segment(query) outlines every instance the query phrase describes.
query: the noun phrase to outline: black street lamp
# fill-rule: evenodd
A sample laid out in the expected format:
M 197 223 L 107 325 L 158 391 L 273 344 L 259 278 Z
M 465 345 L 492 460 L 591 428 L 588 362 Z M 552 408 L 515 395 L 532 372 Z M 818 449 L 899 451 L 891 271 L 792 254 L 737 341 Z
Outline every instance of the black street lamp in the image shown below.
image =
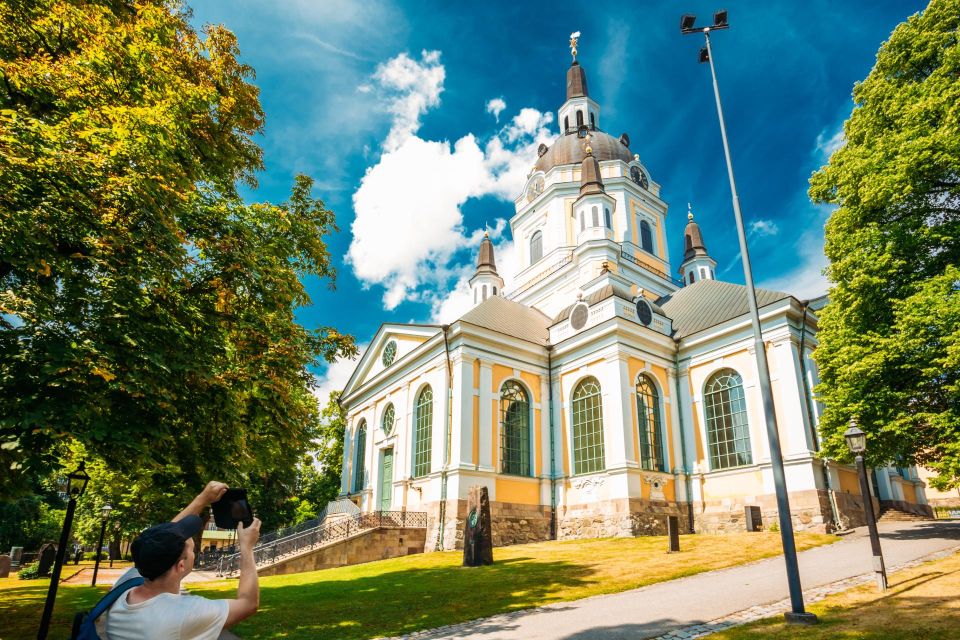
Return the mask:
M 730 187 L 734 215 L 738 236 L 753 332 L 755 356 L 757 361 L 758 379 L 763 405 L 778 512 L 779 522 L 792 610 L 784 615 L 790 623 L 813 624 L 817 622 L 816 615 L 805 611 L 784 468 L 765 346 L 763 339 L 747 243 L 734 175 L 709 35 L 711 31 L 729 29 L 727 10 L 721 10 L 714 13 L 714 25 L 707 27 L 695 27 L 696 17 L 689 14 L 681 16 L 681 34 L 704 33 L 706 46 L 699 51 L 699 61 L 709 63 L 713 81 L 713 86 Z
M 101 550 L 103 546 L 103 542 L 108 518 L 110 513 L 113 509 L 111 505 L 106 504 L 101 508 L 102 524 L 101 531 L 95 557 L 95 566 L 91 586 L 96 586 L 97 576 L 100 562 Z
M 887 588 L 887 577 L 884 563 L 869 484 L 864 462 L 863 454 L 866 449 L 866 435 L 858 426 L 856 418 L 850 418 L 849 427 L 844 433 L 848 448 L 855 456 L 859 479 L 861 492 L 864 502 L 864 507 L 870 538 L 873 557 L 873 567 L 875 572 L 878 589 L 884 592 Z
M 66 494 L 69 498 L 59 544 L 56 554 L 52 575 L 37 636 L 37 640 L 46 640 L 48 633 L 56 595 L 71 529 L 76 503 L 83 494 L 90 478 L 85 471 L 85 462 L 81 461 L 77 469 L 66 476 Z

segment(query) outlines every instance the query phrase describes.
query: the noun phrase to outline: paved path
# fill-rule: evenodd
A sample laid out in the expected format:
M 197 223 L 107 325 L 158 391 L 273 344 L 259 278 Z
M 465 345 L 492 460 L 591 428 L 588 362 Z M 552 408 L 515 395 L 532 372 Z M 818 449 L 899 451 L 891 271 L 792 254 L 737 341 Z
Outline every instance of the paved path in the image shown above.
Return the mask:
M 605 640 L 651 638 L 685 627 L 702 624 L 758 605 L 776 602 L 788 597 L 783 557 L 776 557 L 746 565 L 702 574 L 621 593 L 550 605 L 537 609 L 501 615 L 412 635 L 419 640 L 459 639 L 464 640 L 491 640 L 496 639 Z M 872 567 L 869 541 L 864 527 L 837 543 L 803 552 L 798 556 L 804 590 L 870 572 Z M 887 566 L 899 565 L 932 553 L 960 546 L 960 521 L 922 522 L 881 524 L 882 545 Z

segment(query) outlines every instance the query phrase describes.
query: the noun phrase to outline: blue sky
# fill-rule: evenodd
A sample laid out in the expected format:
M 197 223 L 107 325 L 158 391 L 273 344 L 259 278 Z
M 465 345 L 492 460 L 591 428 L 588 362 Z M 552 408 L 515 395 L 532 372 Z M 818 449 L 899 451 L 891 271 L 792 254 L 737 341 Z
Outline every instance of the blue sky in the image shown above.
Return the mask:
M 306 283 L 314 304 L 297 312 L 306 327 L 333 325 L 366 344 L 382 322 L 448 320 L 464 303 L 455 291 L 470 270 L 483 228 L 491 227 L 502 271 L 509 265 L 509 229 L 503 230 L 539 142 L 556 134 L 555 112 L 563 100 L 569 33 L 581 30 L 579 60 L 587 72 L 590 93 L 601 105 L 602 128 L 616 136 L 625 131 L 670 207 L 667 222 L 671 257 L 679 257 L 687 202 L 691 202 L 721 280 L 742 282 L 725 168 L 708 67 L 696 63 L 703 36 L 680 36 L 679 16 L 689 11 L 706 24 L 716 8 L 728 8 L 732 29 L 714 34 L 713 45 L 737 179 L 758 284 L 810 297 L 823 291 L 822 225 L 829 212 L 810 204 L 805 194 L 810 173 L 825 162 L 852 107 L 851 88 L 871 70 L 877 50 L 897 24 L 926 5 L 908 0 L 859 2 L 726 2 L 655 0 L 579 3 L 489 2 L 479 3 L 304 0 L 193 0 L 194 24 L 221 23 L 237 34 L 243 60 L 255 68 L 267 125 L 260 140 L 267 166 L 249 200 L 285 201 L 296 172 L 315 178 L 316 192 L 336 214 L 341 231 L 328 239 L 339 272 L 335 290 L 311 278 Z M 325 389 L 337 387 L 350 367 L 317 368 Z

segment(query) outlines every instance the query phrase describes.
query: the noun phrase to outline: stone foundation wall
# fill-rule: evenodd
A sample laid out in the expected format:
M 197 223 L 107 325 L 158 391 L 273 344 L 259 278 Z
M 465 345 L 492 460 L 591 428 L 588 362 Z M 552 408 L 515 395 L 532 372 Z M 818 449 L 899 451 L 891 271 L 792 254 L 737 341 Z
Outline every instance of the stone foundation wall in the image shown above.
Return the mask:
M 616 537 L 631 537 L 643 535 L 665 535 L 667 531 L 667 516 L 678 516 L 681 532 L 689 531 L 686 505 L 662 501 L 652 501 L 636 498 L 624 498 L 594 503 L 562 506 L 558 507 L 558 539 L 565 539 Z
M 745 513 L 745 506 L 759 506 L 761 510 L 761 523 L 764 529 L 768 529 L 773 523 L 780 524 L 775 494 L 757 496 L 750 502 L 740 497 L 694 504 L 695 532 L 719 534 L 731 532 L 741 532 L 746 530 Z M 812 531 L 824 533 L 834 530 L 834 526 L 828 493 L 822 490 L 808 490 L 789 493 L 792 523 L 796 531 Z
M 548 540 L 550 536 L 550 510 L 549 506 L 530 505 L 490 501 L 492 538 L 494 547 Z M 467 515 L 467 500 L 447 500 L 446 514 L 444 520 L 443 545 L 438 545 L 440 518 L 440 502 L 427 504 L 428 521 L 426 543 L 426 551 L 463 549 L 463 530 Z
M 928 498 L 928 503 L 933 506 L 939 507 L 960 508 L 960 497 L 947 497 L 945 498 Z
M 864 526 L 867 525 L 863 498 L 860 495 L 842 492 L 836 492 L 835 496 L 842 529 Z M 872 497 L 875 514 L 879 514 L 880 508 L 880 501 Z
M 381 529 L 367 530 L 350 537 L 296 557 L 291 558 L 258 570 L 259 576 L 283 575 L 369 562 L 423 552 L 426 532 L 421 528 L 406 528 L 404 529 Z

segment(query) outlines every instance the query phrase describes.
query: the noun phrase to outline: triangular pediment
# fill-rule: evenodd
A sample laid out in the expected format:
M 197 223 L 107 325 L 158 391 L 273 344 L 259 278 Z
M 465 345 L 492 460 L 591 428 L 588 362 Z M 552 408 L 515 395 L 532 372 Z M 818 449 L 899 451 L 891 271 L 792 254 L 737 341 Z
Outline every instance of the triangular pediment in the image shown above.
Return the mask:
M 380 327 L 357 364 L 342 393 L 342 397 L 346 397 L 388 368 L 395 367 L 425 342 L 442 331 L 439 325 L 399 324 L 385 323 Z M 384 357 L 390 343 L 394 344 L 392 360 Z

